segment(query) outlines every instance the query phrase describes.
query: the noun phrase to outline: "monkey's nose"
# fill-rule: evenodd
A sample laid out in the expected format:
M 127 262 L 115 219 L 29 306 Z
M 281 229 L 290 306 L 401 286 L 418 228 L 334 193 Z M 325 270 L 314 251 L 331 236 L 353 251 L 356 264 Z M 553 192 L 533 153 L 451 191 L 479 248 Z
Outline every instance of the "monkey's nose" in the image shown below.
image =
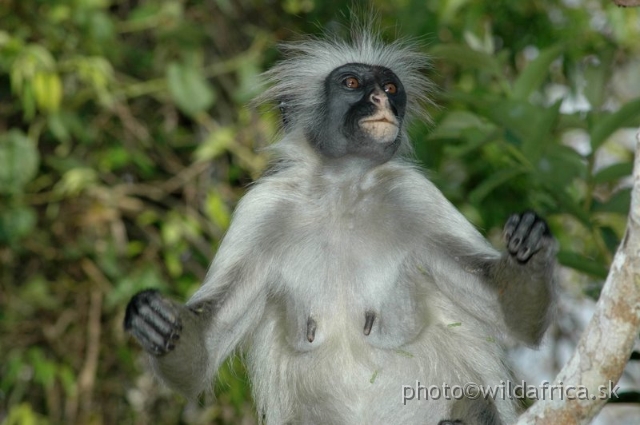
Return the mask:
M 383 107 L 387 107 L 388 105 L 388 100 L 386 94 L 380 90 L 376 89 L 375 91 L 371 93 L 369 98 L 371 103 L 378 106 Z

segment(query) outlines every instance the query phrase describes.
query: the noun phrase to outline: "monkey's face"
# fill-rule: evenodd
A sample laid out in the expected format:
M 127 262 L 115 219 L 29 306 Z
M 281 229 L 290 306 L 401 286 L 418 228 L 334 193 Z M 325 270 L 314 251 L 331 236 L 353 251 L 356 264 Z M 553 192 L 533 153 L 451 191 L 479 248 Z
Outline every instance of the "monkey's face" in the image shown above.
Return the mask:
M 310 133 L 310 138 L 315 147 L 324 155 L 330 158 L 350 156 L 372 160 L 377 163 L 386 162 L 394 155 L 400 144 L 400 132 L 406 108 L 406 95 L 403 85 L 395 74 L 387 68 L 356 63 L 350 63 L 334 69 L 325 80 L 325 107 L 320 112 L 323 116 L 321 127 Z

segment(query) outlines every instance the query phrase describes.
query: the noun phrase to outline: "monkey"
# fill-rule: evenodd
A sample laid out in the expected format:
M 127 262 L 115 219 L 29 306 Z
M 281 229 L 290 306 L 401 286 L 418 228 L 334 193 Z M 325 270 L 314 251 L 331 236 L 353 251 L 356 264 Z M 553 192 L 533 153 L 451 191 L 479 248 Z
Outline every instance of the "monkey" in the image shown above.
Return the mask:
M 244 354 L 259 420 L 267 424 L 377 424 L 482 425 L 510 423 L 518 416 L 519 405 L 509 397 L 435 397 L 403 401 L 403 385 L 498 385 L 512 378 L 505 360 L 505 341 L 514 340 L 535 348 L 552 319 L 555 302 L 554 260 L 557 245 L 545 221 L 531 210 L 511 215 L 504 226 L 505 251 L 500 252 L 455 208 L 413 162 L 407 123 L 422 114 L 431 84 L 422 72 L 429 61 L 413 44 L 400 40 L 385 44 L 376 33 L 361 27 L 348 39 L 326 36 L 283 45 L 285 57 L 264 75 L 269 87 L 256 102 L 276 104 L 282 113 L 283 130 L 273 147 L 274 168 L 253 185 L 238 203 L 229 228 L 199 290 L 183 305 L 152 289 L 135 294 L 126 308 L 124 326 L 148 354 L 158 378 L 190 399 L 199 396 L 210 384 L 222 362 L 237 349 Z

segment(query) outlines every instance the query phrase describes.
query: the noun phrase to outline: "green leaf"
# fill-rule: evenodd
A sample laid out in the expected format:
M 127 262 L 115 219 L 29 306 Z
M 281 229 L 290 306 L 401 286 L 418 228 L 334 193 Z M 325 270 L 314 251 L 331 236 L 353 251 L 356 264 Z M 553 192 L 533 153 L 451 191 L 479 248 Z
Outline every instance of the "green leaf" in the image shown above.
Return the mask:
M 30 234 L 33 230 L 37 222 L 37 217 L 35 211 L 29 207 L 20 207 L 11 209 L 0 210 L 0 242 L 13 242 Z
M 626 189 L 623 189 L 617 192 L 607 201 L 603 203 L 596 201 L 592 205 L 591 211 L 595 212 L 609 212 L 618 213 L 624 215 L 628 214 L 630 206 L 631 198 L 631 189 L 630 188 Z
M 137 292 L 144 289 L 153 288 L 168 292 L 168 285 L 164 280 L 164 276 L 160 273 L 160 268 L 152 264 L 148 264 L 134 269 L 132 273 L 124 276 L 116 280 L 115 288 L 107 293 L 106 306 L 109 308 L 121 307 L 125 303 Z
M 55 113 L 59 110 L 63 97 L 63 92 L 62 81 L 60 77 L 57 73 L 48 71 L 43 71 L 35 73 L 32 83 L 36 104 L 40 110 L 46 113 Z
M 604 48 L 598 52 L 597 57 L 592 57 L 585 61 L 584 68 L 584 76 L 585 82 L 583 90 L 585 96 L 594 109 L 600 109 L 606 97 L 606 88 L 611 77 L 611 69 L 614 67 L 612 63 L 615 55 L 616 49 L 610 48 Z
M 558 210 L 565 211 L 569 213 L 579 220 L 586 228 L 591 229 L 593 226 L 590 215 L 578 203 L 570 194 L 567 190 L 566 185 L 560 185 L 551 181 L 544 184 L 544 188 L 546 189 L 547 193 L 551 195 L 553 199 L 558 205 Z
M 553 130 L 560 114 L 560 108 L 562 101 L 560 100 L 553 105 L 541 111 L 531 118 L 536 120 L 531 123 L 529 132 L 524 139 L 522 149 L 523 154 L 532 162 L 536 163 L 542 155 L 548 145 L 553 139 Z
M 231 219 L 231 213 L 228 206 L 225 203 L 217 191 L 210 191 L 205 202 L 205 210 L 208 217 L 210 219 L 221 229 L 226 230 L 229 226 Z
M 531 94 L 541 86 L 548 74 L 549 67 L 554 60 L 561 54 L 564 48 L 563 45 L 557 45 L 544 50 L 530 63 L 526 67 L 521 73 L 515 82 L 513 88 L 512 97 L 516 99 L 527 100 Z
M 599 171 L 593 176 L 593 181 L 597 184 L 607 183 L 609 182 L 616 181 L 622 178 L 630 176 L 632 174 L 633 164 L 631 161 L 626 163 L 620 163 L 614 164 Z
M 248 102 L 258 94 L 261 90 L 260 77 L 261 70 L 253 58 L 248 58 L 240 63 L 237 73 L 239 84 L 236 90 L 233 94 L 234 99 L 240 104 L 244 104 Z
M 429 134 L 428 139 L 432 140 L 439 139 L 456 139 L 461 138 L 464 132 L 470 128 L 477 128 L 489 131 L 493 130 L 495 127 L 474 113 L 466 111 L 451 111 L 438 124 L 436 128 Z
M 514 167 L 512 168 L 507 168 L 499 171 L 493 174 L 489 178 L 485 180 L 472 191 L 469 196 L 469 200 L 473 203 L 479 203 L 492 191 L 496 188 L 517 176 L 528 171 L 522 167 Z
M 20 192 L 23 186 L 34 178 L 38 170 L 40 158 L 35 145 L 26 135 L 19 130 L 14 129 L 4 134 L 0 135 L 0 193 L 13 193 Z
M 34 372 L 33 377 L 34 381 L 49 389 L 53 387 L 56 375 L 56 364 L 52 361 L 48 360 L 40 347 L 31 347 L 27 354 Z
M 209 108 L 215 103 L 215 93 L 209 84 L 195 67 L 174 62 L 169 65 L 167 69 L 167 78 L 169 91 L 173 99 L 180 110 L 187 115 L 194 116 L 200 112 Z
M 519 144 L 528 138 L 532 128 L 541 118 L 544 113 L 544 110 L 527 102 L 519 100 L 504 100 L 491 100 L 487 102 L 476 102 L 478 108 L 478 112 L 493 122 L 511 132 Z
M 614 254 L 616 251 L 620 243 L 620 238 L 613 228 L 609 226 L 604 226 L 599 229 L 603 240 L 606 246 L 610 253 Z
M 585 178 L 587 174 L 587 164 L 585 159 L 573 149 L 569 147 L 558 145 L 548 151 L 536 164 L 536 177 L 550 186 L 564 187 L 572 183 L 575 178 Z
M 561 251 L 557 254 L 557 258 L 560 264 L 591 275 L 603 279 L 607 277 L 608 272 L 608 268 L 591 258 L 585 257 L 579 253 L 567 251 Z
M 194 153 L 195 159 L 199 161 L 209 161 L 216 158 L 227 150 L 233 143 L 236 136 L 236 133 L 234 129 L 230 127 L 224 127 L 211 132 L 208 136 L 197 148 Z
M 48 115 L 47 122 L 48 128 L 56 139 L 60 142 L 68 142 L 71 136 L 65 122 L 59 113 L 53 113 Z
M 453 44 L 439 44 L 430 49 L 430 53 L 434 59 L 441 59 L 446 61 L 455 63 L 464 67 L 469 68 L 483 70 L 489 72 L 503 80 L 504 77 L 501 66 L 495 57 L 483 52 L 475 50 L 463 45 Z
M 640 98 L 639 98 L 627 103 L 614 113 L 603 117 L 594 117 L 595 123 L 590 131 L 591 139 L 591 146 L 593 151 L 597 150 L 607 139 L 613 133 L 620 128 L 634 124 L 640 116 Z
M 65 394 L 72 397 L 77 396 L 78 384 L 78 378 L 75 374 L 72 368 L 66 365 L 61 365 L 58 369 L 58 376 L 63 389 Z
M 70 169 L 63 174 L 61 179 L 56 184 L 54 187 L 54 191 L 64 196 L 76 196 L 83 192 L 84 190 L 97 184 L 98 180 L 98 174 L 96 170 L 86 167 L 78 167 Z

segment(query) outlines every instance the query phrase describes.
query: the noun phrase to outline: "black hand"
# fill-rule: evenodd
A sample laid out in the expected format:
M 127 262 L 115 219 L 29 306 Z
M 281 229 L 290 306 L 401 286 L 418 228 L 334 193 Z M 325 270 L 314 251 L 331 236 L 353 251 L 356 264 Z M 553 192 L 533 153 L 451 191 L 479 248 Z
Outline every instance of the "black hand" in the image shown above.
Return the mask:
M 182 327 L 178 310 L 156 290 L 145 290 L 137 294 L 132 298 L 127 307 L 124 323 L 125 330 L 134 336 L 148 353 L 158 356 L 163 355 L 173 350 L 179 338 Z
M 529 211 L 520 214 L 515 214 L 510 217 L 507 222 L 504 229 L 504 236 L 506 243 L 508 252 L 520 262 L 524 263 L 528 262 L 530 258 L 544 246 L 546 241 L 551 237 L 549 229 L 545 221 L 533 212 Z

